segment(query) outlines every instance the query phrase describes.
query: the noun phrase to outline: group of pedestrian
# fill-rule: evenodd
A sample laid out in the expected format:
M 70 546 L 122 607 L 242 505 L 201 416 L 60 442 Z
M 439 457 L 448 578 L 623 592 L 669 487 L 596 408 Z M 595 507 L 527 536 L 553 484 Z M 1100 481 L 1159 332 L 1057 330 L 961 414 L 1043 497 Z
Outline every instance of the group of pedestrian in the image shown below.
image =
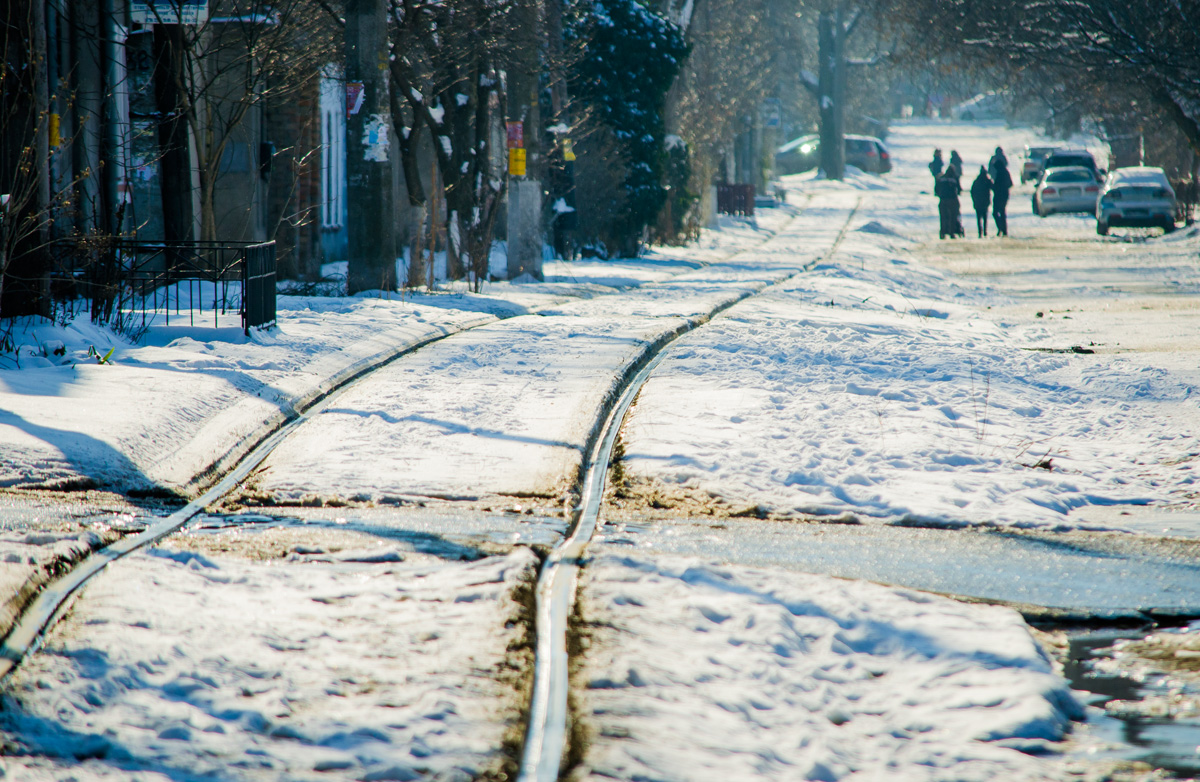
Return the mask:
M 1013 181 L 1008 170 L 1008 161 L 999 145 L 986 167 L 982 165 L 970 189 L 972 202 L 976 215 L 977 232 L 981 238 L 987 235 L 989 206 L 996 226 L 997 235 L 1008 236 L 1006 208 Z M 939 200 L 939 238 L 965 237 L 965 231 L 962 224 L 959 196 L 962 192 L 961 179 L 963 172 L 963 162 L 957 151 L 951 150 L 948 163 L 944 162 L 941 149 L 935 149 L 929 168 L 935 180 L 934 193 Z

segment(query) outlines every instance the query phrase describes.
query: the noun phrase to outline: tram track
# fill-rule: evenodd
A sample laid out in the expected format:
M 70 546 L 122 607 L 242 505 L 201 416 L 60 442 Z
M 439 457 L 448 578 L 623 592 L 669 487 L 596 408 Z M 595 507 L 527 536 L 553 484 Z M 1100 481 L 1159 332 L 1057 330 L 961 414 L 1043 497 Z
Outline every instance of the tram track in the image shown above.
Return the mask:
M 578 498 L 566 539 L 548 555 L 541 569 L 537 593 L 537 631 L 532 701 L 519 778 L 527 780 L 558 779 L 568 733 L 566 634 L 574 597 L 575 579 L 583 552 L 598 523 L 606 472 L 617 433 L 638 392 L 675 340 L 707 323 L 728 308 L 791 281 L 836 252 L 858 207 L 854 206 L 828 250 L 804 266 L 800 272 L 728 300 L 701 315 L 693 317 L 646 344 L 639 355 L 613 383 L 613 388 L 588 435 L 587 459 L 581 466 L 576 485 Z M 114 561 L 168 537 L 238 487 L 297 429 L 324 411 L 358 383 L 394 361 L 463 331 L 447 334 L 436 335 L 375 364 L 353 373 L 262 439 L 199 497 L 142 531 L 101 549 L 46 586 L 22 613 L 0 648 L 0 682 L 24 660 L 38 649 L 46 633 L 68 609 L 84 584 Z M 731 257 L 754 252 L 777 236 Z
M 596 419 L 599 425 L 593 432 L 587 460 L 583 466 L 580 500 L 573 512 L 568 536 L 543 562 L 536 593 L 536 637 L 534 679 L 529 721 L 518 782 L 553 782 L 561 778 L 570 734 L 568 628 L 573 611 L 578 575 L 585 549 L 598 527 L 606 479 L 616 439 L 628 411 L 646 381 L 667 354 L 668 349 L 677 339 L 702 327 L 730 307 L 786 284 L 836 253 L 862 200 L 858 201 L 850 211 L 829 249 L 794 275 L 720 307 L 678 329 L 648 347 L 635 367 L 631 367 L 607 411 Z
M 267 421 L 251 443 L 234 448 L 208 465 L 188 482 L 188 487 L 201 492 L 195 499 L 140 532 L 130 535 L 69 563 L 64 562 L 61 570 L 41 587 L 23 607 L 0 642 L 0 683 L 4 682 L 26 656 L 36 651 L 41 638 L 55 623 L 77 591 L 89 580 L 113 562 L 150 545 L 178 531 L 190 520 L 228 495 L 254 471 L 287 437 L 304 423 L 329 408 L 334 401 L 363 381 L 394 363 L 423 349 L 456 336 L 505 320 L 538 314 L 540 309 L 561 307 L 563 302 L 553 302 L 519 315 L 478 318 L 457 329 L 441 331 L 415 339 L 387 355 L 361 359 L 346 367 L 310 391 L 286 403 L 278 415 Z M 719 264 L 756 249 L 774 238 L 776 233 L 759 244 L 701 264 L 699 268 Z

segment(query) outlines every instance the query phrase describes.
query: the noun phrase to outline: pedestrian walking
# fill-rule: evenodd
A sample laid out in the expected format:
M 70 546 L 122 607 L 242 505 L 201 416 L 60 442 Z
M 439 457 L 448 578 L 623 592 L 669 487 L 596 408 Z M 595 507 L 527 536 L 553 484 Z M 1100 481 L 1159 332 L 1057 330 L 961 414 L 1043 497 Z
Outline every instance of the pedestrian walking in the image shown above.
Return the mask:
M 1013 182 L 1007 166 L 1007 161 L 1001 149 L 997 147 L 997 155 L 993 156 L 992 163 L 995 164 L 991 175 L 993 197 L 992 202 L 993 216 L 996 225 L 997 235 L 1008 236 L 1006 208 Z
M 992 181 L 984 167 L 980 166 L 979 174 L 972 184 L 970 191 L 973 205 L 976 214 L 978 235 L 981 239 L 987 235 L 988 211 L 991 204 Z
M 988 167 L 988 173 L 990 178 L 994 181 L 997 177 L 997 171 L 1008 168 L 1008 162 L 1001 146 L 997 146 L 992 157 L 989 162 Z
M 955 176 L 959 186 L 959 190 L 961 193 L 961 178 L 964 172 L 963 169 L 963 161 L 956 150 L 951 150 L 949 158 L 949 167 L 953 167 L 955 170 Z
M 936 189 L 937 181 L 943 172 L 944 168 L 944 163 L 942 155 L 942 151 L 939 147 L 934 150 L 932 161 L 927 165 L 933 177 Z
M 935 194 L 939 200 L 939 238 L 944 240 L 947 236 L 952 237 L 964 235 L 961 222 L 959 196 L 961 189 L 951 166 L 939 177 L 935 186 Z

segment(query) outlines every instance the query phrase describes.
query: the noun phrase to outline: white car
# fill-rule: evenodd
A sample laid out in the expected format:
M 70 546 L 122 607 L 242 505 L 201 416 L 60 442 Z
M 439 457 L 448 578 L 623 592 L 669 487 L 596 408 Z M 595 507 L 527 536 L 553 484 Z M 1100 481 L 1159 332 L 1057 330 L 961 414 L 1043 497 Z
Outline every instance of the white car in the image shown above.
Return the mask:
M 1100 193 L 1100 186 L 1094 174 L 1089 168 L 1082 166 L 1070 166 L 1048 169 L 1039 181 L 1034 197 L 1039 216 L 1044 217 L 1054 213 L 1071 212 L 1082 212 L 1091 213 L 1095 211 Z
M 1140 166 L 1120 168 L 1109 173 L 1096 208 L 1097 234 L 1106 235 L 1110 227 L 1117 226 L 1142 227 L 1160 227 L 1168 233 L 1174 230 L 1175 224 L 1176 203 L 1175 194 L 1162 168 Z

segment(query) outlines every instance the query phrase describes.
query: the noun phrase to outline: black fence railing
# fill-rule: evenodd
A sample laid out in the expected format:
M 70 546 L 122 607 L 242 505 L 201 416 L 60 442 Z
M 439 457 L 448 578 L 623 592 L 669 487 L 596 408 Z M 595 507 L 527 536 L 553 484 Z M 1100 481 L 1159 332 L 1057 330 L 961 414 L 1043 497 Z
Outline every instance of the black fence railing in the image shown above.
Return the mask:
M 719 184 L 717 188 L 717 208 L 720 213 L 753 217 L 755 206 L 755 186 L 751 184 Z
M 243 325 L 247 332 L 252 327 L 259 327 L 276 323 L 276 247 L 274 241 L 249 246 L 245 249 L 244 266 Z
M 116 321 L 126 328 L 146 328 L 160 316 L 168 326 L 172 317 L 186 317 L 192 326 L 210 310 L 216 328 L 222 314 L 239 313 L 243 330 L 274 324 L 276 317 L 276 269 L 275 242 L 162 242 L 101 239 L 69 245 L 64 254 L 70 263 L 52 279 L 51 292 L 59 307 L 88 306 L 95 321 Z

